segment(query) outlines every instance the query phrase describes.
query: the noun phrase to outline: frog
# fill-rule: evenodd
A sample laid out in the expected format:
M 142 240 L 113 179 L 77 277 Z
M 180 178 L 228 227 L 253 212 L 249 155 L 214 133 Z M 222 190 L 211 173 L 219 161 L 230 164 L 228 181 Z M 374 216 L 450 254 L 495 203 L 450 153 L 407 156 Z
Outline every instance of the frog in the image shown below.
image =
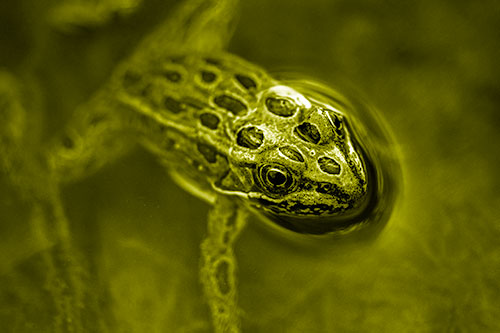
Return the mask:
M 200 278 L 216 332 L 241 332 L 241 312 L 238 307 L 237 262 L 233 247 L 252 214 L 272 230 L 287 237 L 321 243 L 338 242 L 353 236 L 374 237 L 383 229 L 390 216 L 396 192 L 397 159 L 391 149 L 391 139 L 374 110 L 351 101 L 340 93 L 321 84 L 305 79 L 292 80 L 273 76 L 263 68 L 225 50 L 234 31 L 238 0 L 185 0 L 170 17 L 140 43 L 132 54 L 118 65 L 107 82 L 86 102 L 78 107 L 64 130 L 32 157 L 22 153 L 24 103 L 16 101 L 15 84 L 6 84 L 8 105 L 3 108 L 5 133 L 2 137 L 3 164 L 25 193 L 35 193 L 41 209 L 49 209 L 54 220 L 55 238 L 63 242 L 67 258 L 71 257 L 69 229 L 60 198 L 60 188 L 66 184 L 84 179 L 132 150 L 136 143 L 155 155 L 175 181 L 183 188 L 211 205 L 207 221 L 207 234 L 201 245 Z M 33 172 L 14 171 L 12 163 L 36 165 Z M 15 78 L 5 75 L 4 81 L 16 82 Z

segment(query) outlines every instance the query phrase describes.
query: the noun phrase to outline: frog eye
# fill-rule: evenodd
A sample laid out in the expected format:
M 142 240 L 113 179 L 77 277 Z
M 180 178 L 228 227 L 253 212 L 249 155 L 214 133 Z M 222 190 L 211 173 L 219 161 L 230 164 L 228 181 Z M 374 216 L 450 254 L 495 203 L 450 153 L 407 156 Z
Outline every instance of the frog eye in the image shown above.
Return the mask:
M 266 181 L 276 187 L 281 186 L 286 183 L 287 177 L 286 173 L 285 173 L 278 169 L 268 169 L 265 176 L 266 177 Z
M 297 109 L 297 106 L 291 101 L 289 99 L 276 97 L 268 97 L 265 102 L 267 109 L 272 113 L 279 116 L 288 117 L 293 116 Z
M 286 168 L 282 166 L 277 164 L 267 165 L 261 166 L 258 170 L 258 180 L 261 185 L 263 189 L 272 194 L 282 194 L 290 192 L 295 182 L 292 174 Z

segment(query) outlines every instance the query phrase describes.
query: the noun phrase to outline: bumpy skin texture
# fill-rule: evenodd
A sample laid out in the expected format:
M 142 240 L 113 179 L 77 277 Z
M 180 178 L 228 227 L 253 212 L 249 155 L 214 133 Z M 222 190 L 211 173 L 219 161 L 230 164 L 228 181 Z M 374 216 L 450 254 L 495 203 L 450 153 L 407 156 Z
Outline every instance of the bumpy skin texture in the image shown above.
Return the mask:
M 66 171 L 74 174 L 78 168 L 66 168 L 66 160 L 86 158 L 86 153 L 109 139 L 112 143 L 105 145 L 109 152 L 96 154 L 85 163 L 78 162 L 88 169 L 98 168 L 121 151 L 120 146 L 127 141 L 115 139 L 122 133 L 134 133 L 135 137 L 164 161 L 169 170 L 173 171 L 180 180 L 211 199 L 219 194 L 240 197 L 247 205 L 279 221 L 300 218 L 299 227 L 283 224 L 302 233 L 328 233 L 345 226 L 345 221 L 360 213 L 366 207 L 369 195 L 368 162 L 351 134 L 349 116 L 333 106 L 308 97 L 270 77 L 260 68 L 232 55 L 220 53 L 215 55 L 193 54 L 178 54 L 137 66 L 127 66 L 112 80 L 106 96 L 91 103 L 93 114 L 87 113 L 78 125 L 84 134 L 72 127 L 50 161 L 63 179 Z M 95 143 L 83 136 L 96 136 Z M 308 232 L 308 224 L 315 226 Z M 112 116 L 105 115 L 114 109 Z M 117 149 L 109 150 L 114 144 Z
M 248 205 L 271 216 L 284 219 L 297 217 L 325 222 L 320 232 L 335 231 L 335 220 L 353 216 L 366 205 L 368 188 L 368 173 L 364 157 L 354 144 L 347 121 L 348 116 L 332 106 L 307 97 L 290 87 L 282 85 L 259 68 L 235 56 L 221 53 L 217 55 L 198 55 L 180 54 L 140 69 L 128 68 L 122 72 L 118 100 L 125 106 L 135 111 L 126 122 L 141 134 L 146 145 L 163 159 L 168 167 L 182 179 L 210 197 L 219 194 L 241 197 Z M 300 231 L 307 233 L 307 225 Z

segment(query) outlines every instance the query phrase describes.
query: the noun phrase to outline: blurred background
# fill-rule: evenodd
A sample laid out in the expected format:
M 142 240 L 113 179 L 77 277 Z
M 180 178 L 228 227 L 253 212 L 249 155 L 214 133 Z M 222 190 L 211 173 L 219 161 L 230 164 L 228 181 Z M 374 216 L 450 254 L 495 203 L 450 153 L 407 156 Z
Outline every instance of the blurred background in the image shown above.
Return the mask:
M 394 133 L 403 169 L 403 191 L 387 228 L 373 244 L 356 244 L 358 252 L 339 247 L 305 249 L 263 230 L 254 218 L 236 245 L 239 268 L 239 302 L 243 312 L 243 332 L 500 332 L 500 198 L 499 155 L 500 123 L 500 4 L 495 0 L 479 2 L 442 0 L 402 1 L 253 0 L 242 3 L 239 24 L 229 50 L 273 72 L 292 71 L 356 91 L 378 108 Z M 199 245 L 205 233 L 208 205 L 189 195 L 174 184 L 153 157 L 139 149 L 91 177 L 64 188 L 63 199 L 76 245 L 84 255 L 94 301 L 82 308 L 96 327 L 108 327 L 110 332 L 210 332 L 210 317 L 198 281 Z M 91 20 L 82 15 L 80 27 L 58 21 L 54 11 L 61 1 L 2 1 L 0 5 L 0 67 L 17 74 L 34 93 L 31 98 L 34 131 L 41 142 L 63 127 L 76 105 L 87 100 L 105 81 L 115 67 L 153 27 L 165 19 L 178 1 L 110 1 L 124 6 L 101 15 L 102 20 Z M 54 301 L 47 293 L 40 256 L 51 249 L 34 244 L 29 226 L 29 203 L 22 200 L 1 173 L 0 184 L 0 326 L 4 332 L 31 332 L 52 331 Z

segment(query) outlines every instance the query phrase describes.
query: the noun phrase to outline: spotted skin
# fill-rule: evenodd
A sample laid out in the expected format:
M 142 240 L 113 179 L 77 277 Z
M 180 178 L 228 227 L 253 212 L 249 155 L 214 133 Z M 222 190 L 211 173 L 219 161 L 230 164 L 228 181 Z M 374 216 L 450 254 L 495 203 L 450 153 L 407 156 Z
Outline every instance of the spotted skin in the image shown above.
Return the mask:
M 364 210 L 369 197 L 367 161 L 362 152 L 358 152 L 354 138 L 344 120 L 350 116 L 333 106 L 306 96 L 293 88 L 283 85 L 260 68 L 232 55 L 221 53 L 208 58 L 201 54 L 186 54 L 169 57 L 161 64 L 152 64 L 139 70 L 127 69 L 116 80 L 119 90 L 118 101 L 133 111 L 129 120 L 141 136 L 143 143 L 167 162 L 167 166 L 181 178 L 198 187 L 199 192 L 210 198 L 220 194 L 243 198 L 249 207 L 263 212 L 271 218 L 284 219 L 299 217 L 327 221 L 320 229 L 323 234 L 337 230 L 335 219 Z M 165 130 L 164 135 L 176 142 L 171 149 L 165 149 L 162 136 L 151 136 L 159 125 Z M 237 184 L 226 184 L 222 187 L 217 186 L 229 175 L 238 180 Z M 306 225 L 295 232 L 319 234 L 317 228 L 308 232 Z M 133 117 L 144 117 L 148 120 L 142 123 Z M 137 78 L 130 84 L 130 76 Z

